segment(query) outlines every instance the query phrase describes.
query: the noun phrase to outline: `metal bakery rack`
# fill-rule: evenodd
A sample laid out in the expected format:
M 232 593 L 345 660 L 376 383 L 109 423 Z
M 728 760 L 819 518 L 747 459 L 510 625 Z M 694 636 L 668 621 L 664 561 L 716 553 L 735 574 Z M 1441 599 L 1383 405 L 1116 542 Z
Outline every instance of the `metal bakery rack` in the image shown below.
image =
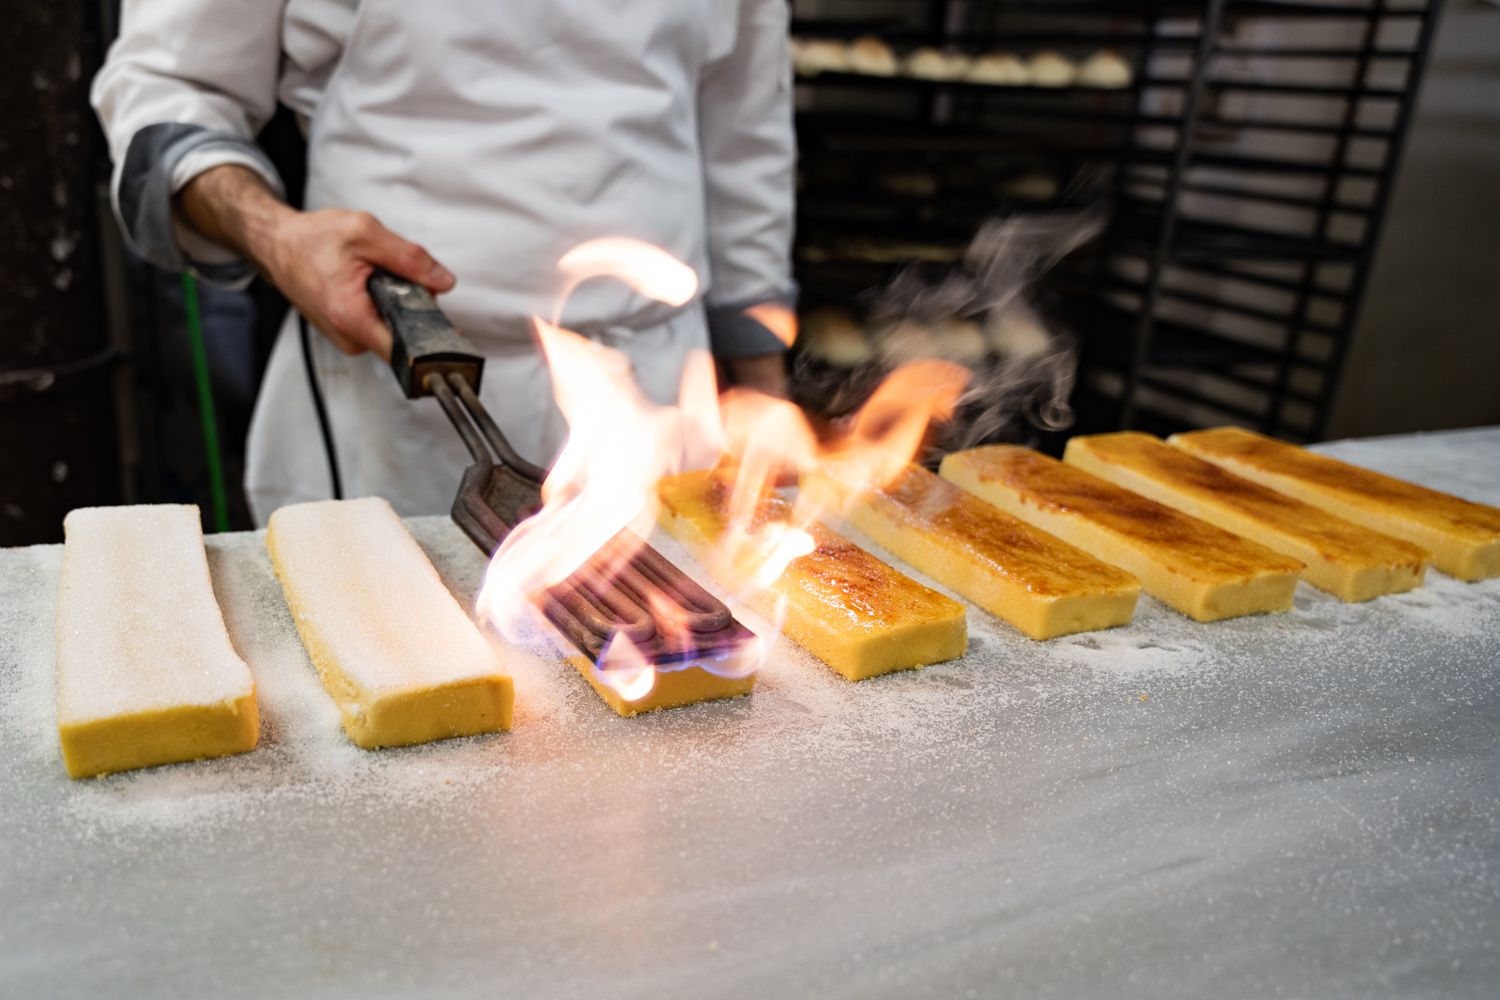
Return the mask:
M 1025 56 L 1049 48 L 1078 61 L 1103 48 L 1121 53 L 1132 71 L 1122 87 L 1003 85 L 825 71 L 797 75 L 801 157 L 797 270 L 808 304 L 845 300 L 884 281 L 902 261 L 952 262 L 980 220 L 991 215 L 1103 203 L 1110 220 L 1102 236 L 1051 274 L 1040 293 L 1045 314 L 1080 338 L 1076 429 L 1137 428 L 1163 432 L 1222 423 L 1238 423 L 1291 439 L 1318 439 L 1327 423 L 1442 1 L 1396 3 L 1385 0 L 1138 2 L 1093 0 L 795 0 L 793 34 L 800 41 L 878 36 L 900 56 L 923 46 L 974 56 L 1001 50 Z

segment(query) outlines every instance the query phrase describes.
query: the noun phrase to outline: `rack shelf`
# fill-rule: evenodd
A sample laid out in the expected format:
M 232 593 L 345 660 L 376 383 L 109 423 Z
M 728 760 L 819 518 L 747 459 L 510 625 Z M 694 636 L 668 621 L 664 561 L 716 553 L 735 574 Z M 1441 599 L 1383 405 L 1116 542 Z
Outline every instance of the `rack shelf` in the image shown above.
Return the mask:
M 1184 215 L 1179 217 L 1174 241 L 1168 259 L 1221 261 L 1230 260 L 1261 261 L 1352 261 L 1359 255 L 1361 247 L 1319 238 L 1280 233 L 1227 223 L 1197 220 Z M 1148 209 L 1136 203 L 1122 201 L 1112 232 L 1112 240 L 1143 255 L 1150 252 L 1164 221 L 1165 213 L 1159 209 Z
M 795 16 L 792 30 L 801 37 L 847 40 L 874 34 L 901 53 L 929 45 L 956 52 L 1063 50 L 1076 58 L 1109 47 L 1133 63 L 1132 84 L 1122 88 L 1007 86 L 840 72 L 798 77 L 799 115 L 807 196 L 800 215 L 799 281 L 823 302 L 884 281 L 900 264 L 868 250 L 879 245 L 958 249 L 979 220 L 998 213 L 1099 204 L 1112 212 L 1104 236 L 1051 277 L 1041 294 L 1081 340 L 1078 429 L 1187 427 L 1207 419 L 1230 420 L 1294 438 L 1319 437 L 1329 414 L 1441 5 L 1434 0 L 891 0 L 874 19 L 858 0 L 820 0 L 816 17 Z M 1026 175 L 1055 185 L 1051 198 L 1012 198 L 1007 184 Z M 886 173 L 903 169 L 932 179 L 907 186 L 880 183 Z M 1253 60 L 1281 68 L 1253 75 L 1232 60 Z

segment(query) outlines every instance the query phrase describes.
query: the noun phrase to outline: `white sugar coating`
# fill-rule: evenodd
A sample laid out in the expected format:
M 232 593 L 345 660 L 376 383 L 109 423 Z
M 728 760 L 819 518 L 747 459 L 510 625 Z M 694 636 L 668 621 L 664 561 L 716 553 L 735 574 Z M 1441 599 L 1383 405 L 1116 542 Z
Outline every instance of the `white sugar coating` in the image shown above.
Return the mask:
M 445 587 L 436 570 L 388 502 L 378 498 L 311 502 L 284 507 L 271 514 L 268 537 L 288 600 L 303 632 L 312 636 L 347 680 L 369 697 L 503 675 L 494 651 Z
M 241 699 L 253 691 L 251 672 L 232 646 L 211 584 L 197 507 L 186 505 L 142 505 L 76 509 L 64 519 L 66 537 L 59 586 L 57 617 L 57 716 L 59 723 L 78 723 L 182 706 L 208 706 Z

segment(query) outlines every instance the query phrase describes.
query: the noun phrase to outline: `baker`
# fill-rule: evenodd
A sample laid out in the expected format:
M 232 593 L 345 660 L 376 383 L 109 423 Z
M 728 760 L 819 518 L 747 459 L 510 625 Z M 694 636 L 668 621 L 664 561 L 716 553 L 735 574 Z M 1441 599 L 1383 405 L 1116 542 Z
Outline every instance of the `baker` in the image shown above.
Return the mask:
M 561 284 L 554 265 L 568 249 L 591 238 L 621 235 L 655 243 L 696 269 L 704 291 L 685 307 L 651 302 L 608 278 L 589 281 L 566 299 L 562 324 L 626 352 L 647 395 L 671 402 L 687 351 L 711 346 L 732 379 L 775 391 L 783 386 L 782 341 L 749 313 L 768 302 L 789 305 L 794 146 L 785 0 L 508 0 L 504 3 L 423 4 L 389 0 L 124 0 L 121 31 L 91 92 L 116 164 L 113 197 L 130 245 L 151 262 L 225 286 L 242 286 L 258 270 L 293 303 L 270 358 L 249 434 L 246 492 L 258 522 L 280 505 L 332 494 L 331 464 L 318 430 L 312 387 L 322 389 L 344 494 L 386 496 L 403 515 L 445 513 L 467 455 L 434 403 L 405 404 L 385 363 L 391 338 L 365 293 L 365 278 L 379 266 L 441 293 L 444 310 L 487 357 L 482 399 L 525 458 L 546 463 L 566 434 L 526 317 L 554 315 Z M 253 140 L 280 100 L 297 115 L 309 145 L 305 211 L 287 206 L 278 172 Z M 300 336 L 298 314 L 326 336 Z

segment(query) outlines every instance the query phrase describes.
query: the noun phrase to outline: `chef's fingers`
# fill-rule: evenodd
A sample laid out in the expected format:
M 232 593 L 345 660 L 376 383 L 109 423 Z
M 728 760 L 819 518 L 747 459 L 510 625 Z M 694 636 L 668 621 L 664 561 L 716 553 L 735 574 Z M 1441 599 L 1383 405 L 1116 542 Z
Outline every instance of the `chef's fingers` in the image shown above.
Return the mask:
M 357 234 L 359 249 L 369 262 L 384 268 L 396 275 L 424 286 L 434 293 L 446 292 L 452 288 L 455 282 L 454 276 L 431 256 L 423 247 L 404 239 L 387 229 L 368 213 L 359 213 L 356 217 L 359 228 Z
M 342 352 L 349 355 L 356 355 L 369 350 L 388 361 L 391 355 L 392 337 L 390 330 L 380 318 L 364 288 L 364 279 L 347 288 L 334 291 L 324 303 L 324 312 L 315 315 L 314 325 Z
M 345 355 L 357 355 L 365 350 L 362 346 L 339 333 L 319 328 L 321 332 Z
M 388 362 L 391 356 L 393 337 L 391 331 L 381 319 L 368 296 L 361 295 L 344 315 L 342 333 L 352 344 L 353 349 L 343 348 L 347 353 L 356 354 L 368 349 Z

